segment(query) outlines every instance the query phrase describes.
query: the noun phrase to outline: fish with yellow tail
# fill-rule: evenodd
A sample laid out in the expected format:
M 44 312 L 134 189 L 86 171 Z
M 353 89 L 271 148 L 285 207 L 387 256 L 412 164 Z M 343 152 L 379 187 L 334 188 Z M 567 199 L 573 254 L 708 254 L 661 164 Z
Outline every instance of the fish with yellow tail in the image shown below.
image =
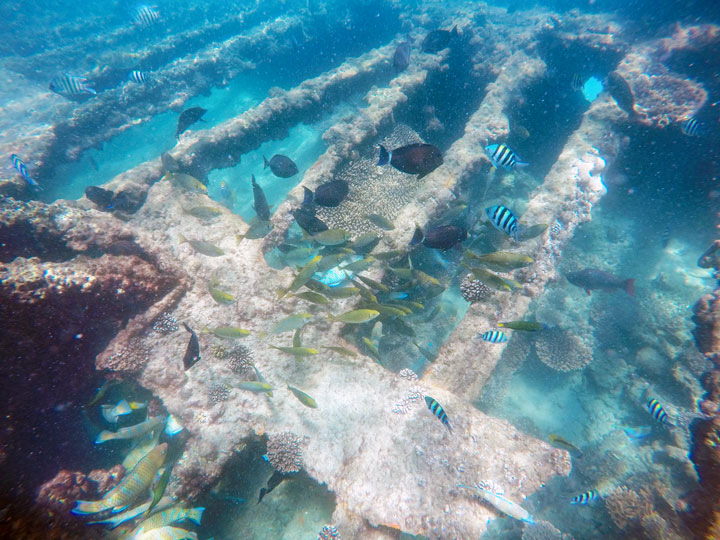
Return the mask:
M 531 524 L 535 523 L 534 519 L 529 512 L 517 504 L 507 499 L 500 494 L 490 489 L 485 484 L 481 483 L 474 487 L 458 484 L 458 487 L 474 490 L 478 496 L 499 511 L 515 519 Z
M 317 408 L 318 406 L 316 401 L 310 396 L 306 393 L 294 387 L 287 385 L 287 387 L 295 396 L 302 404 L 310 408 Z
M 122 428 L 114 432 L 108 431 L 106 430 L 101 432 L 95 440 L 95 444 L 100 444 L 111 440 L 124 439 L 134 439 L 142 437 L 159 426 L 164 422 L 164 418 L 159 416 L 155 416 L 135 425 Z
M 162 443 L 154 448 L 144 457 L 138 463 L 123 479 L 117 486 L 112 489 L 99 501 L 77 501 L 76 506 L 71 512 L 78 515 L 85 515 L 108 511 L 115 513 L 123 511 L 140 498 L 145 496 L 156 475 L 158 470 L 164 462 L 168 447 L 167 443 Z

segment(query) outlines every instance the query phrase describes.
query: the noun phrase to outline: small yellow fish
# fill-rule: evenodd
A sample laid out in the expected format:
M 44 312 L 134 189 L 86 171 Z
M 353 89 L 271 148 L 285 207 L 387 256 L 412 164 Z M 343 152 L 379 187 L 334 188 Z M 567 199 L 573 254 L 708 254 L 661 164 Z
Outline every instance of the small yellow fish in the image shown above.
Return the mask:
M 378 317 L 380 314 L 377 310 L 367 309 L 359 309 L 344 313 L 338 316 L 328 315 L 330 319 L 336 322 L 341 322 L 349 324 L 360 324 L 368 322 Z
M 316 355 L 320 353 L 317 349 L 304 347 L 285 347 L 270 345 L 271 347 L 287 354 L 291 354 L 297 357 L 302 357 Z
M 322 255 L 317 255 L 306 264 L 298 273 L 296 277 L 295 277 L 287 291 L 283 293 L 283 297 L 288 292 L 295 292 L 308 282 L 316 271 L 318 263 L 322 260 Z
M 188 191 L 205 194 L 207 193 L 207 187 L 197 179 L 187 174 L 181 173 L 167 173 L 163 178 L 168 180 L 174 187 L 184 189 Z
M 363 341 L 367 347 L 373 357 L 380 363 L 381 359 L 380 358 L 380 354 L 378 349 L 375 345 L 369 338 L 365 337 L 362 337 Z
M 217 327 L 213 329 L 204 328 L 203 331 L 207 333 L 211 333 L 216 336 L 222 338 L 229 339 L 233 339 L 244 338 L 250 335 L 250 331 L 238 327 L 230 326 L 223 326 L 221 327 Z
M 335 299 L 341 299 L 348 298 L 357 294 L 360 292 L 360 289 L 356 287 L 347 286 L 345 287 L 339 287 L 329 288 L 326 292 L 322 292 L 328 297 Z
M 394 230 L 395 226 L 391 221 L 384 217 L 378 214 L 369 214 L 365 216 L 366 219 L 381 229 L 388 231 Z
M 301 403 L 310 408 L 317 408 L 317 404 L 315 400 L 310 396 L 304 392 L 294 387 L 287 385 L 287 387 L 295 396 Z
M 317 233 L 312 236 L 312 240 L 326 246 L 334 246 L 342 244 L 346 242 L 350 239 L 350 235 L 345 229 L 329 229 L 324 231 Z
M 211 281 L 208 286 L 208 288 L 212 298 L 219 304 L 228 304 L 232 303 L 236 301 L 235 297 L 225 292 L 220 290 L 215 287 L 216 283 L 217 282 Z
M 267 393 L 271 395 L 273 388 L 269 383 L 260 381 L 245 381 L 238 383 L 233 383 L 232 386 L 236 388 L 253 392 L 258 393 Z
M 356 353 L 353 351 L 344 347 L 338 346 L 324 346 L 321 348 L 327 349 L 345 356 L 351 357 L 355 357 Z
M 319 293 L 312 291 L 306 291 L 294 294 L 293 296 L 309 302 L 321 305 L 329 303 L 329 301 L 326 297 Z
M 582 451 L 578 447 L 571 443 L 566 440 L 557 434 L 551 433 L 548 438 L 551 444 L 564 447 L 566 449 L 576 453 L 580 458 L 582 455 Z
M 212 219 L 221 215 L 222 211 L 217 208 L 210 206 L 199 206 L 186 209 L 188 208 L 183 208 L 184 213 L 191 215 L 199 219 L 207 220 Z
M 179 238 L 179 244 L 188 243 L 192 247 L 195 252 L 212 257 L 218 257 L 224 255 L 225 253 L 222 249 L 208 242 L 201 240 L 190 240 L 186 238 L 180 233 Z
M 313 316 L 309 313 L 299 313 L 284 318 L 279 321 L 270 329 L 270 333 L 277 334 L 295 330 L 304 326 L 309 322 L 308 320 Z

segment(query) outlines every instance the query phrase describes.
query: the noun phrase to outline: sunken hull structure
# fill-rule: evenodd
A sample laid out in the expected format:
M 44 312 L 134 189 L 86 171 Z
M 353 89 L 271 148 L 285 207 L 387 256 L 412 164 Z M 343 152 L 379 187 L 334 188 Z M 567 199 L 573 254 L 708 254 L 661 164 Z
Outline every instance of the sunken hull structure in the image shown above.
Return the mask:
M 187 171 L 203 181 L 216 170 L 242 166 L 242 159 L 268 141 L 284 139 L 292 128 L 325 120 L 324 151 L 273 211 L 270 232 L 263 239 L 237 239 L 251 228 L 248 222 L 204 195 L 179 190 L 166 180 L 160 154 L 117 175 L 101 187 L 134 195 L 138 209 L 133 213 L 105 213 L 85 198 L 50 202 L 26 189 L 21 178 L 4 171 L 0 186 L 0 295 L 9 330 L 0 341 L 7 358 L 0 369 L 19 389 L 3 406 L 9 429 L 0 436 L 3 467 L 18 467 L 43 439 L 60 445 L 62 434 L 45 417 L 55 404 L 89 392 L 103 376 L 139 386 L 158 414 L 172 414 L 184 428 L 185 442 L 167 491 L 187 502 L 203 499 L 263 440 L 289 432 L 303 442 L 302 475 L 327 488 L 336 502 L 331 520 L 344 539 L 394 539 L 402 533 L 435 539 L 480 538 L 502 513 L 458 485 L 492 484 L 523 508 L 543 508 L 545 487 L 571 474 L 574 464 L 570 451 L 549 445 L 544 435 L 491 414 L 489 391 L 502 392 L 527 355 L 543 355 L 539 344 L 479 346 L 472 336 L 502 320 L 523 320 L 561 278 L 557 268 L 577 229 L 593 219 L 592 208 L 607 195 L 602 176 L 628 155 L 627 129 L 662 133 L 671 121 L 690 115 L 708 99 L 704 86 L 671 71 L 658 58 L 720 44 L 716 26 L 676 27 L 665 37 L 637 43 L 621 21 L 571 11 L 560 16 L 540 8 L 508 14 L 505 9 L 470 2 L 451 13 L 434 2 L 411 14 L 379 2 L 387 21 L 375 37 L 308 64 L 306 75 L 270 92 L 259 104 L 216 125 L 193 125 L 168 152 Z M 272 267 L 265 261 L 296 233 L 292 211 L 302 204 L 304 186 L 312 190 L 332 179 L 347 179 L 351 194 L 336 207 L 317 209 L 317 215 L 332 228 L 345 228 L 354 238 L 371 231 L 381 236 L 375 251 L 406 250 L 416 226 L 431 227 L 468 192 L 487 205 L 470 208 L 478 216 L 515 184 L 515 206 L 525 224 L 561 222 L 562 227 L 516 245 L 478 218 L 471 224 L 478 238 L 471 247 L 478 252 L 511 251 L 531 256 L 535 262 L 514 275 L 523 285 L 511 292 L 497 291 L 470 306 L 441 340 L 435 359 L 416 369 L 417 378 L 400 376 L 413 340 L 380 341 L 380 363 L 362 345 L 363 328 L 330 321 L 325 313 L 336 315 L 358 308 L 357 296 L 315 306 L 291 295 L 279 298 L 295 279 L 294 266 Z M 95 67 L 103 91 L 94 98 L 71 103 L 54 94 L 31 95 L 39 137 L 0 136 L 0 148 L 33 156 L 37 182 L 52 182 L 52 168 L 81 159 L 85 152 L 158 115 L 182 110 L 191 97 L 228 84 L 239 73 L 266 72 L 300 46 L 308 52 L 325 36 L 366 23 L 367 12 L 350 12 L 344 19 L 313 9 L 284 12 L 280 2 L 217 16 L 211 26 L 168 36 L 147 46 L 133 62 L 155 66 L 155 83 L 146 88 L 122 79 L 108 67 Z M 637 118 L 629 129 L 628 116 L 606 92 L 538 144 L 534 157 L 542 173 L 532 178 L 523 171 L 510 176 L 495 172 L 483 151 L 486 141 L 505 141 L 520 116 L 519 103 L 555 83 L 562 56 L 588 55 L 597 70 L 618 71 L 635 91 Z M 622 529 L 647 539 L 653 525 L 679 537 L 711 518 L 697 508 L 682 516 L 678 501 L 656 489 L 652 513 L 617 521 L 610 537 L 622 537 Z M 232 387 L 241 378 L 223 354 L 229 345 L 201 328 L 233 324 L 251 331 L 241 344 L 254 352 L 254 366 L 275 389 L 273 398 Z M 418 141 L 432 142 L 442 150 L 444 163 L 422 179 L 377 164 L 377 144 L 392 148 Z M 268 346 L 291 346 L 290 334 L 269 334 L 276 321 L 302 311 L 314 316 L 301 335 L 305 346 L 341 345 L 359 352 L 351 359 L 328 349 L 303 360 Z M 103 464 L 61 459 L 73 452 L 66 450 L 23 480 L 21 488 L 3 486 L 15 501 L 26 501 L 62 468 L 88 473 Z M 634 471 L 618 472 L 607 447 L 597 446 L 585 456 L 600 472 L 585 479 L 598 485 L 611 481 L 637 491 Z M 457 25 L 459 33 L 449 48 L 434 54 L 420 53 L 419 42 L 430 30 Z M 189 337 L 181 322 L 198 331 L 202 360 L 186 371 L 182 364 Z M 674 474 L 660 458 L 647 468 L 670 485 L 691 486 L 690 472 Z M 409 35 L 415 39 L 409 68 L 397 74 L 392 65 L 394 50 Z M 55 527 L 92 537 L 67 515 L 68 504 L 54 506 Z M 692 469 L 691 461 L 680 456 L 689 442 L 670 438 L 665 459 Z M 452 434 L 425 408 L 423 394 L 439 401 L 451 420 Z M 196 253 L 181 237 L 207 240 L 225 253 L 217 258 Z M 185 208 L 200 204 L 217 208 L 218 217 L 208 223 L 187 216 Z M 56 105 L 68 110 L 68 119 L 44 129 L 43 110 Z M 287 384 L 305 390 L 317 400 L 318 409 L 306 408 L 285 388 Z M 67 503 L 89 496 L 75 476 L 64 488 Z M 236 301 L 220 304 L 207 292 L 211 280 Z M 373 212 L 395 223 L 395 229 L 385 232 L 366 218 Z M 698 392 L 700 373 L 678 381 L 688 395 Z M 364 274 L 384 284 L 390 277 L 378 264 Z M 444 278 L 454 289 L 467 271 L 460 266 Z M 178 331 L 157 332 L 158 319 L 178 321 Z M 33 57 L 34 67 L 53 64 L 56 52 Z M 11 499 L 9 519 L 30 528 Z M 112 36 L 113 42 L 130 47 L 125 29 Z M 432 311 L 433 296 L 426 296 L 424 315 Z M 48 376 L 42 386 L 33 384 L 38 372 Z M 223 399 L 216 399 L 218 384 L 227 386 Z M 119 60 L 108 53 L 102 58 L 108 66 Z M 78 54 L 69 42 L 61 54 Z M 349 113 L 341 104 L 356 101 Z M 14 442 L 10 430 L 24 435 Z

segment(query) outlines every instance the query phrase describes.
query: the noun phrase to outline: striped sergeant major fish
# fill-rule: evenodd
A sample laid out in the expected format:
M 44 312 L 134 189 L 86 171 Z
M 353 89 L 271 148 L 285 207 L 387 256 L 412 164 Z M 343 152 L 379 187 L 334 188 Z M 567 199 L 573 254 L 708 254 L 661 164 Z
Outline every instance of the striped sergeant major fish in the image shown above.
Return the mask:
M 450 433 L 452 433 L 452 429 L 447 416 L 444 410 L 440 404 L 433 398 L 429 396 L 425 396 L 425 401 L 429 409 L 446 427 Z
M 11 154 L 11 160 L 14 167 L 17 170 L 28 185 L 37 190 L 42 190 L 41 186 L 31 177 L 28 171 L 26 166 L 20 158 L 15 154 Z
M 690 137 L 703 135 L 705 129 L 704 125 L 695 118 L 691 117 L 683 122 L 681 125 L 681 132 L 685 135 Z
M 165 459 L 168 447 L 167 443 L 162 443 L 151 450 L 146 456 L 142 458 L 117 486 L 112 489 L 99 501 L 77 501 L 76 506 L 71 512 L 77 515 L 87 515 L 106 511 L 119 512 L 124 510 L 141 497 L 145 497 L 158 471 Z
M 646 406 L 652 417 L 656 420 L 663 425 L 672 425 L 667 414 L 661 404 L 654 398 L 650 398 Z
M 485 209 L 486 214 L 495 228 L 506 233 L 514 240 L 518 241 L 519 228 L 519 224 L 517 219 L 512 211 L 503 205 L 497 205 Z
M 494 330 L 488 331 L 479 336 L 484 341 L 492 343 L 503 343 L 508 341 L 507 337 L 503 331 Z
M 516 167 L 521 167 L 528 166 L 529 163 L 522 161 L 516 153 L 510 147 L 505 144 L 496 144 L 486 146 L 485 149 L 487 155 L 495 168 L 503 168 L 509 171 Z
M 570 502 L 570 504 L 575 505 L 586 505 L 596 500 L 599 496 L 595 491 L 591 490 L 586 492 L 578 495 L 573 498 Z
M 134 23 L 140 26 L 147 27 L 152 25 L 158 21 L 160 17 L 160 14 L 156 7 L 152 7 L 145 5 L 141 5 L 136 9 L 133 19 Z
M 149 77 L 145 72 L 138 70 L 132 70 L 127 78 L 131 81 L 139 84 L 143 84 L 149 81 Z
M 85 77 L 75 76 L 66 73 L 64 75 L 56 77 L 50 82 L 49 87 L 50 90 L 60 95 L 67 96 L 75 96 L 85 94 L 90 94 L 95 95 L 96 91 L 90 85 L 93 83 L 89 83 Z

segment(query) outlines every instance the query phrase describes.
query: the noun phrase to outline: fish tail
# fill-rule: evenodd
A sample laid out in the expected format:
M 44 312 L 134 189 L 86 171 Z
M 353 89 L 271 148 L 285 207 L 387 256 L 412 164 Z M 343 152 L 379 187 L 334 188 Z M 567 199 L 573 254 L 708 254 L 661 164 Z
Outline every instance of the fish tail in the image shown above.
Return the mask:
M 628 279 L 624 281 L 623 286 L 624 289 L 629 295 L 634 297 L 634 289 L 635 279 Z
M 264 164 L 263 169 L 267 168 L 269 166 L 269 162 L 263 154 L 263 156 Z
M 303 185 L 304 195 L 304 196 L 302 204 L 303 207 L 307 206 L 312 205 L 312 204 L 314 200 L 314 194 L 311 190 L 304 186 Z
M 103 500 L 98 501 L 76 501 L 76 507 L 71 510 L 71 513 L 77 515 L 87 515 L 91 514 L 98 513 L 106 509 L 106 508 L 103 504 Z
M 515 164 L 516 167 L 525 167 L 529 166 L 529 162 L 518 160 L 520 159 L 516 159 Z
M 203 513 L 205 509 L 204 507 L 197 507 L 199 508 L 194 508 L 187 513 L 186 519 L 193 521 L 196 525 L 200 525 L 200 522 L 202 518 Z
M 424 234 L 421 228 L 417 225 L 416 225 L 414 233 L 410 242 L 410 245 L 413 246 L 418 244 L 423 241 L 424 237 Z
M 179 244 L 182 244 L 187 242 L 187 240 L 182 233 L 179 233 Z
M 87 92 L 91 94 L 95 95 L 97 94 L 96 90 L 88 86 L 85 86 L 84 89 Z
M 387 164 L 390 160 L 391 155 L 383 145 L 379 145 L 379 155 L 378 166 L 382 166 Z
M 114 440 L 114 433 L 106 430 L 103 430 L 97 437 L 95 441 L 95 444 L 101 444 L 110 440 Z

